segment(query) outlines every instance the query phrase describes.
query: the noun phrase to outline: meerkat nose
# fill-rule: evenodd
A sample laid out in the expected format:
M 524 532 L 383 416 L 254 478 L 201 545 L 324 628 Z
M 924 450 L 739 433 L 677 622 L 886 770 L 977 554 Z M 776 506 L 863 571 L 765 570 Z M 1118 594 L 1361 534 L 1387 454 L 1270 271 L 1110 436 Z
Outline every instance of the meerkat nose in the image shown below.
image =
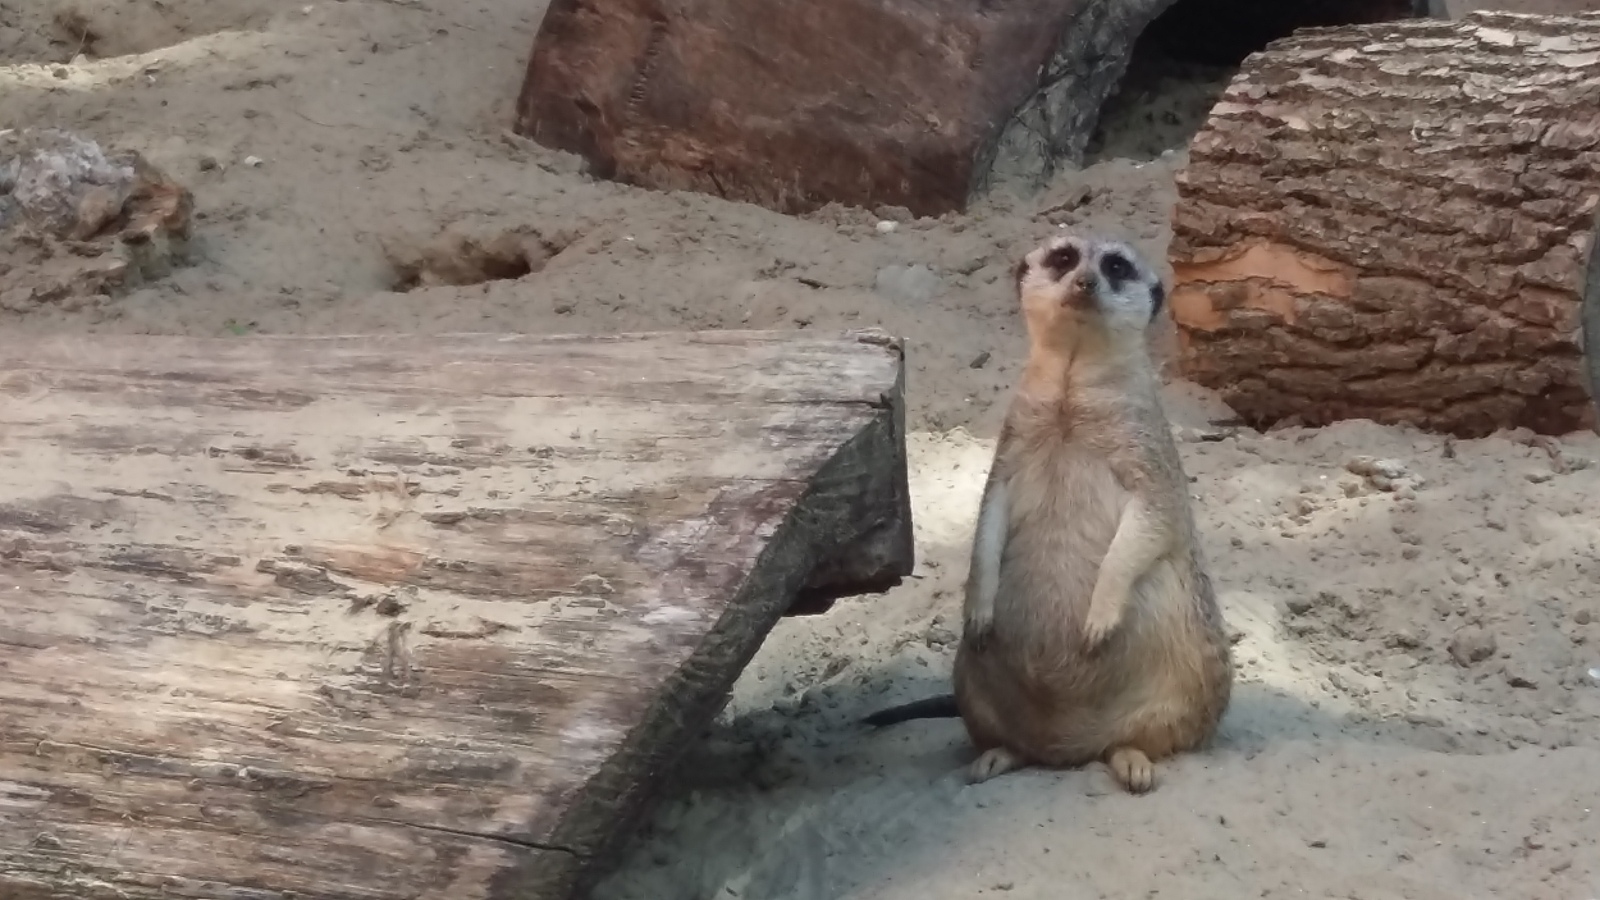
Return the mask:
M 1075 283 L 1077 288 L 1084 292 L 1093 292 L 1096 288 L 1097 280 L 1095 274 L 1091 271 L 1082 271 L 1075 276 Z

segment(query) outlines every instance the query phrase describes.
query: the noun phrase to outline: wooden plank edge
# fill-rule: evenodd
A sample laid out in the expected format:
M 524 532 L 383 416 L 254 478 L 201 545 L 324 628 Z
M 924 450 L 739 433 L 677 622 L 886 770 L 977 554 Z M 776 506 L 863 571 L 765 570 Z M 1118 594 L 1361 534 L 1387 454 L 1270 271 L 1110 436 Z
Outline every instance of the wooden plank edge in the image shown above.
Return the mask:
M 894 460 L 890 472 L 856 473 L 853 484 L 836 486 L 837 494 L 853 502 L 852 514 L 862 526 L 859 532 L 840 541 L 832 552 L 819 560 L 806 583 L 788 609 L 786 615 L 813 615 L 827 612 L 838 598 L 868 594 L 880 594 L 897 586 L 914 571 L 915 555 L 909 482 L 904 385 L 904 342 L 877 331 L 862 331 L 856 336 L 864 342 L 877 344 L 891 350 L 900 362 L 893 390 L 879 399 L 891 413 L 858 436 L 857 441 L 874 442 L 872 446 L 848 446 L 840 452 L 857 452 L 873 458 Z
M 554 866 L 549 859 L 501 872 L 490 887 L 490 900 L 537 900 L 584 897 L 618 859 L 640 823 L 653 810 L 661 788 L 689 743 L 706 730 L 726 703 L 729 693 L 768 633 L 790 609 L 796 597 L 824 571 L 826 584 L 845 585 L 864 571 L 881 580 L 910 574 L 914 559 L 904 426 L 904 342 L 876 332 L 854 334 L 864 343 L 880 345 L 897 358 L 897 375 L 892 392 L 873 405 L 878 414 L 821 467 L 766 545 L 724 614 L 681 668 L 663 683 L 653 706 L 577 797 L 567 818 L 539 848 L 570 853 Z M 873 501 L 889 504 L 880 510 Z

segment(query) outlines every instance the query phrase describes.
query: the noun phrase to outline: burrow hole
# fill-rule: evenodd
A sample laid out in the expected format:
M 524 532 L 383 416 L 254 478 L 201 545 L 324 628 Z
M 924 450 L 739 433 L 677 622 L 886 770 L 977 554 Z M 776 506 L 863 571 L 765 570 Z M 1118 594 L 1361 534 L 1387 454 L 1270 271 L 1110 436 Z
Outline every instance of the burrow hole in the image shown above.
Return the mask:
M 551 259 L 574 243 L 580 235 L 566 231 L 544 234 L 530 227 L 523 226 L 506 230 L 447 227 L 429 238 L 420 240 L 408 235 L 395 235 L 383 241 L 383 251 L 391 271 L 390 288 L 401 293 L 424 287 L 472 285 L 501 280 L 513 280 L 542 271 Z
M 1101 110 L 1099 122 L 1088 143 L 1085 164 L 1116 158 L 1151 160 L 1168 150 L 1182 150 L 1202 127 L 1211 110 L 1246 57 L 1300 28 L 1381 22 L 1429 16 L 1430 0 L 1176 0 L 1136 41 L 1123 79 Z

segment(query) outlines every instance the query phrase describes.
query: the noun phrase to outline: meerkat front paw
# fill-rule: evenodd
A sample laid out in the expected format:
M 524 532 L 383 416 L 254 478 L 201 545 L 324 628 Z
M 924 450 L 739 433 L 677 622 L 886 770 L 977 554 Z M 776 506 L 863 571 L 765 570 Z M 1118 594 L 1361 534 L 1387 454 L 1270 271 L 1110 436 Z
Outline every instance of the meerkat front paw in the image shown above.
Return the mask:
M 969 767 L 967 773 L 968 783 L 977 784 L 1024 767 L 1025 763 L 1022 757 L 1004 747 L 996 747 L 983 752 Z
M 973 652 L 981 652 L 986 649 L 992 636 L 994 621 L 992 615 L 970 615 L 964 618 L 963 631 L 961 639 Z
M 1120 623 L 1126 601 L 1122 598 L 1110 599 L 1096 595 L 1092 600 L 1082 630 L 1082 637 L 1087 649 L 1094 649 L 1104 642 Z
M 1155 785 L 1154 765 L 1145 753 L 1133 747 L 1122 747 L 1113 751 L 1109 756 L 1107 762 L 1116 781 L 1130 793 L 1140 794 L 1149 792 Z

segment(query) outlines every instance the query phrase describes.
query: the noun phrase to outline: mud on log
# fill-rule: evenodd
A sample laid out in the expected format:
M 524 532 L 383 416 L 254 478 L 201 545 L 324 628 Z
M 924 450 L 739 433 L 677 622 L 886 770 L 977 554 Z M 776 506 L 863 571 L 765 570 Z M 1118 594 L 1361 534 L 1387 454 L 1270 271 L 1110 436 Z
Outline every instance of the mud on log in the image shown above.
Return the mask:
M 1170 0 L 1036 0 L 999 4 L 986 0 L 763 0 L 614 0 L 551 0 L 533 47 L 518 106 L 516 131 L 547 146 L 584 156 L 598 176 L 656 189 L 697 191 L 799 214 L 833 202 L 866 207 L 901 206 L 920 216 L 963 210 L 970 198 L 998 181 L 1027 188 L 1047 181 L 1059 165 L 1079 161 L 1101 107 L 1124 70 L 1135 39 Z
M 1596 418 L 1579 337 L 1588 304 L 1592 346 L 1600 349 L 1600 279 L 1583 275 L 1595 242 L 1600 194 L 1600 14 L 1564 18 L 1476 12 L 1459 22 L 1425 21 L 1301 31 L 1248 60 L 1192 144 L 1174 217 L 1172 306 L 1180 336 L 1180 369 L 1191 379 L 1219 390 L 1241 415 L 1261 426 L 1289 420 L 1311 425 L 1359 416 L 1473 437 L 1516 425 L 1551 434 L 1592 426 Z
M 912 562 L 898 343 L 874 332 L 821 337 L 753 333 L 546 338 L 496 336 L 198 339 L 139 337 L 0 339 L 0 894 L 7 900 L 435 900 L 567 898 L 613 853 L 685 741 L 709 723 L 759 642 L 815 571 L 836 591 L 844 578 L 906 575 Z

